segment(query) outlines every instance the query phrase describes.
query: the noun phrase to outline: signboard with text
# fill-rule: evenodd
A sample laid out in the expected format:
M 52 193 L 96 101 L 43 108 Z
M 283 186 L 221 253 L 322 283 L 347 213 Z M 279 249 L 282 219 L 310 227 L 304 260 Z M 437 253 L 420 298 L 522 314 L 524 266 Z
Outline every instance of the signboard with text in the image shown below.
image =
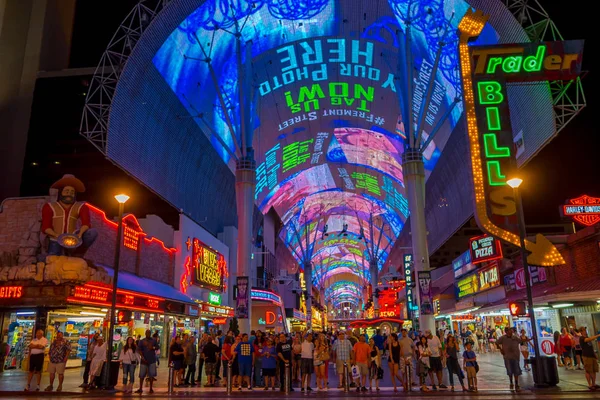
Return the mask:
M 455 278 L 459 278 L 474 270 L 477 267 L 472 263 L 470 250 L 467 250 L 458 257 L 452 261 L 453 269 Z
M 124 308 L 136 310 L 147 311 L 164 312 L 167 305 L 166 299 L 118 289 L 117 292 L 117 300 L 116 305 L 118 309 Z M 107 287 L 97 286 L 91 284 L 87 284 L 82 286 L 76 286 L 71 289 L 70 296 L 66 299 L 70 302 L 97 305 L 102 306 L 110 306 L 112 295 L 112 289 Z
M 497 264 L 493 264 L 493 265 L 483 268 L 475 273 L 465 277 L 456 282 L 457 296 L 458 299 L 471 295 L 500 286 L 500 278 L 499 269 Z
M 500 241 L 493 237 L 488 235 L 483 235 L 481 236 L 470 238 L 470 249 L 471 259 L 473 264 L 478 264 L 483 262 L 496 260 L 503 258 L 501 243 Z
M 413 263 L 413 254 L 405 254 L 403 260 L 403 266 L 405 277 L 406 286 L 407 308 L 409 316 L 415 308 L 414 303 L 414 290 L 415 284 L 414 280 Z
M 562 212 L 565 217 L 569 217 L 583 225 L 588 226 L 594 225 L 600 222 L 600 198 L 596 198 L 587 195 L 583 195 L 577 198 L 568 200 L 569 204 L 563 206 Z
M 193 239 L 192 264 L 193 271 L 191 275 L 191 281 L 192 285 L 203 287 L 218 291 L 223 291 L 223 279 L 226 274 L 226 262 L 224 256 L 196 238 Z
M 433 299 L 431 283 L 431 275 L 430 271 L 418 271 L 418 277 L 420 304 L 420 311 L 421 315 L 433 315 Z

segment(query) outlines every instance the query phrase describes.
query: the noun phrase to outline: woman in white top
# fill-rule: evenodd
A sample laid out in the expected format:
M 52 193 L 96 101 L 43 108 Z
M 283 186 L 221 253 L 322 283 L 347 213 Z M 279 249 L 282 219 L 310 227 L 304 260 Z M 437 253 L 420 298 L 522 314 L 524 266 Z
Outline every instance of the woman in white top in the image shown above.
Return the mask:
M 301 348 L 301 369 L 302 377 L 301 388 L 301 392 L 304 392 L 306 384 L 306 391 L 312 391 L 312 388 L 310 386 L 311 381 L 314 370 L 314 362 L 313 364 L 314 350 L 313 335 L 309 333 L 305 335 L 305 339 L 302 343 Z
M 97 343 L 91 356 L 92 356 L 89 376 L 90 388 L 96 387 L 95 384 L 96 377 L 102 376 L 101 375 L 103 365 L 106 360 L 106 356 L 107 346 L 102 337 L 98 337 Z
M 122 363 L 123 377 L 124 393 L 132 393 L 136 368 L 139 363 L 141 358 L 137 351 L 134 338 L 130 336 L 127 338 L 126 343 L 121 352 L 118 360 Z M 129 382 L 127 381 L 129 376 Z

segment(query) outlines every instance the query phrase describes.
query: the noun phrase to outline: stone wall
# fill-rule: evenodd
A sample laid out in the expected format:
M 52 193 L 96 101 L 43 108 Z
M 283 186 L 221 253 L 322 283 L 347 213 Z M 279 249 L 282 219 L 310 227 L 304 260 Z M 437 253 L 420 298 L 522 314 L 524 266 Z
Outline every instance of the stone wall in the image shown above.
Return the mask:
M 35 256 L 40 252 L 41 246 L 40 234 L 41 222 L 41 210 L 44 203 L 48 201 L 49 197 L 33 197 L 31 198 L 7 199 L 3 201 L 0 210 L 0 266 L 25 265 L 32 264 L 36 262 Z

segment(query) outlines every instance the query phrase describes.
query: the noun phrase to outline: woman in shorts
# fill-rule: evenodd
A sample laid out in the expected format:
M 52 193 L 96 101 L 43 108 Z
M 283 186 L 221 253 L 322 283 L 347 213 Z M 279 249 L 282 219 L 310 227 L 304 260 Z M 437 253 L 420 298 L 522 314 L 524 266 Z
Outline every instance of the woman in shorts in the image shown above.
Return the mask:
M 520 349 L 524 359 L 524 370 L 526 371 L 530 371 L 530 369 L 528 365 L 529 359 L 529 344 L 531 340 L 531 339 L 526 336 L 526 332 L 523 328 L 520 333 L 521 333 L 520 338 L 522 342 L 521 341 Z
M 398 341 L 398 337 L 396 333 L 392 333 L 388 341 L 389 361 L 389 365 L 391 376 L 392 383 L 394 388 L 394 394 L 397 390 L 396 379 L 402 384 L 402 378 L 399 374 L 400 362 L 400 345 Z
M 179 336 L 176 336 L 172 341 L 170 346 L 169 353 L 169 361 L 173 363 L 173 369 L 175 373 L 175 382 L 174 386 L 177 387 L 183 384 L 184 362 L 184 352 L 181 344 L 181 340 Z

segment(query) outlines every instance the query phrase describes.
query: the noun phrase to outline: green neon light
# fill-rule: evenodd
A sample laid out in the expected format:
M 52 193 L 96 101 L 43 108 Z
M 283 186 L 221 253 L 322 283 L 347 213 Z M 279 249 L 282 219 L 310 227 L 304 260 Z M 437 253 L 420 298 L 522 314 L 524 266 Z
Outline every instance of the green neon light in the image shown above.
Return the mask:
M 510 147 L 499 147 L 497 143 L 497 136 L 493 133 L 488 133 L 483 135 L 484 139 L 484 143 L 485 153 L 487 158 L 501 158 L 510 157 Z
M 501 166 L 499 161 L 486 161 L 488 173 L 488 181 L 490 186 L 502 186 L 506 184 L 506 176 L 501 174 Z
M 522 56 L 510 56 L 512 57 L 508 57 L 503 61 L 502 66 L 502 70 L 506 73 L 516 73 L 520 72 L 521 67 L 523 59 Z
M 537 72 L 541 71 L 546 50 L 546 45 L 541 45 L 537 48 L 535 56 L 530 56 L 526 57 L 523 63 L 523 69 L 528 72 Z
M 502 63 L 502 57 L 491 57 L 489 60 L 487 69 L 487 73 L 490 74 L 495 74 L 497 66 L 501 65 Z
M 499 130 L 501 129 L 501 125 L 499 112 L 499 108 L 497 107 L 487 107 L 486 110 L 487 121 L 488 129 L 491 130 Z
M 479 104 L 498 104 L 504 102 L 504 96 L 501 91 L 502 87 L 500 83 L 496 81 L 482 81 L 477 83 L 478 88 L 479 100 Z

